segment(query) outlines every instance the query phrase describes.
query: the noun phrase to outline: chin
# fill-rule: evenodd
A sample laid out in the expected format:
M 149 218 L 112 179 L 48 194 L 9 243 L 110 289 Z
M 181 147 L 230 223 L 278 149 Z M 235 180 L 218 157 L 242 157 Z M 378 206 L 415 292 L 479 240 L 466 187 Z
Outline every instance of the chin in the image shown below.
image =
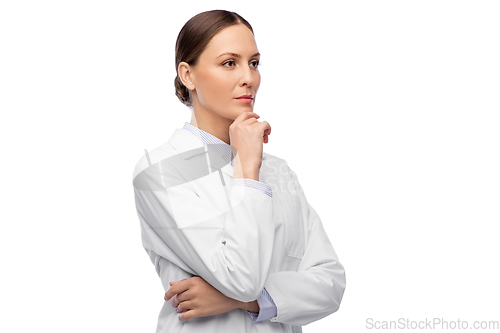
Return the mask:
M 244 112 L 248 112 L 249 111 L 253 112 L 253 106 L 237 105 L 239 106 L 231 105 L 232 106 L 223 107 L 218 109 L 222 112 L 217 112 L 219 115 L 227 119 L 234 121 L 238 116 Z
M 253 112 L 253 108 L 249 107 L 245 107 L 247 108 L 238 108 L 240 109 L 234 112 L 234 118 L 232 119 L 235 119 L 241 114 L 244 112 L 248 112 L 249 111 Z

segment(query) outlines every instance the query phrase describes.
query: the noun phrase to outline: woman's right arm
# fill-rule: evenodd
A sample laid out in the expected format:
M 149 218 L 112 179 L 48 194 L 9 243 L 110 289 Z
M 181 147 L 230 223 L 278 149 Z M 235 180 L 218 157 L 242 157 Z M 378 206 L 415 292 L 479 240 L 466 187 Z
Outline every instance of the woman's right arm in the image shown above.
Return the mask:
M 143 241 L 147 247 L 159 254 L 173 252 L 191 269 L 226 296 L 244 302 L 249 302 L 257 299 L 264 287 L 269 271 L 274 239 L 274 231 L 272 198 L 258 189 L 244 186 L 232 186 L 228 193 L 231 205 L 226 212 L 221 212 L 214 207 L 212 199 L 205 196 L 200 197 L 189 183 L 184 182 L 180 173 L 172 172 L 179 166 L 170 167 L 169 180 L 178 185 L 161 189 L 165 179 L 149 175 L 146 182 L 139 187 L 134 186 L 136 206 L 143 233 Z M 257 132 L 261 129 L 260 140 L 261 145 L 264 131 L 268 128 L 267 124 L 248 121 L 235 127 L 237 133 L 243 128 L 246 134 L 238 137 L 247 141 L 235 140 L 237 151 L 241 154 L 242 176 L 249 176 L 256 165 L 260 168 L 260 163 L 252 154 L 259 153 L 259 149 L 252 146 L 248 136 L 254 135 L 253 139 L 257 140 Z M 182 219 L 201 222 L 186 226 L 178 221 Z M 247 115 L 234 121 L 245 119 L 251 118 Z M 254 126 L 253 130 L 246 127 Z

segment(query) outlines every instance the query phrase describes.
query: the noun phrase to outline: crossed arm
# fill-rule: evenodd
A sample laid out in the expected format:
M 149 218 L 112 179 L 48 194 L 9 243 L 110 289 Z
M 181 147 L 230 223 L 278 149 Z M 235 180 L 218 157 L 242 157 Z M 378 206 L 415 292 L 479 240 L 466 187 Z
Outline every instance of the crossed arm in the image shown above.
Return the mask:
M 198 276 L 174 282 L 170 282 L 170 287 L 165 294 L 165 301 L 172 300 L 172 305 L 179 313 L 179 320 L 186 321 L 198 317 L 207 317 L 225 313 L 237 309 L 241 309 L 258 313 L 260 311 L 258 303 L 256 300 L 249 302 L 242 302 L 228 297 L 223 294 L 212 286 L 202 278 Z

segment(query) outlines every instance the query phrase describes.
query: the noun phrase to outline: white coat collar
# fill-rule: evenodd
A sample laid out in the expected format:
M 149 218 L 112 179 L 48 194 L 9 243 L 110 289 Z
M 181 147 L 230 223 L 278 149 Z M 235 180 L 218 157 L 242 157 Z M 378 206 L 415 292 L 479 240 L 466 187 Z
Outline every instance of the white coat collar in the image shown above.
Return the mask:
M 185 129 L 181 128 L 182 129 L 176 129 L 171 137 L 168 142 L 182 157 L 183 159 L 187 160 L 195 156 L 206 153 L 205 148 L 205 144 L 197 137 L 192 133 Z M 232 178 L 233 176 L 234 167 L 230 163 L 226 163 L 220 170 Z M 212 167 L 215 166 L 208 164 Z M 211 147 L 208 144 L 207 147 Z

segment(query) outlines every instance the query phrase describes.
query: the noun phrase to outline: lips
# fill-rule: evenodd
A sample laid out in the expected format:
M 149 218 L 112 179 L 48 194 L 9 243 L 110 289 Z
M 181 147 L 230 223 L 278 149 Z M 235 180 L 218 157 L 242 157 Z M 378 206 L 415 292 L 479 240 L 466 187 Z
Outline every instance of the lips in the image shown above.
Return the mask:
M 243 95 L 236 98 L 237 99 L 253 99 L 253 96 L 251 95 Z
M 238 100 L 240 103 L 244 103 L 249 105 L 253 105 L 253 96 L 251 95 L 244 95 L 234 99 Z

